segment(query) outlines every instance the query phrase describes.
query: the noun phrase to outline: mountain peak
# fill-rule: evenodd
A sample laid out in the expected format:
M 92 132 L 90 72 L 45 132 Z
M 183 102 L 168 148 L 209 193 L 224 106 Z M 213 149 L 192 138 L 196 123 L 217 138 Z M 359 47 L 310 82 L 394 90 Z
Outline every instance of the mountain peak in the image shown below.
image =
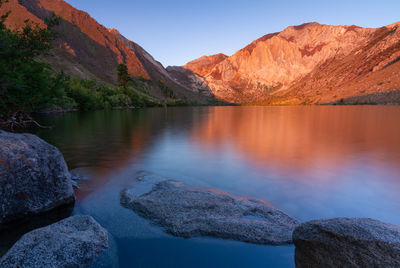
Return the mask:
M 396 27 L 400 27 L 400 22 L 396 22 L 396 23 L 391 24 L 386 27 L 392 28 Z
M 307 22 L 309 23 L 304 23 L 300 25 L 292 26 L 288 26 L 294 28 L 296 30 L 302 30 L 308 28 L 321 26 L 323 25 L 317 22 Z
M 198 74 L 202 76 L 208 75 L 214 66 L 225 60 L 228 56 L 222 53 L 218 54 L 207 56 L 203 56 L 200 58 L 192 61 L 188 63 L 184 66 L 184 68 L 189 69 Z
M 294 34 L 299 34 L 303 32 L 303 31 L 307 29 L 320 28 L 327 25 L 325 25 L 317 22 L 307 22 L 309 23 L 304 23 L 300 25 L 294 25 L 286 27 L 281 33 L 285 33 L 290 32 Z
M 121 34 L 117 29 L 113 28 L 111 29 L 107 29 L 109 32 L 115 35 L 121 35 Z
M 254 41 L 250 44 L 241 50 L 239 51 L 246 51 L 250 53 L 251 54 L 258 43 L 268 41 L 266 40 L 272 39 L 272 38 L 281 34 L 284 34 L 288 32 L 295 32 L 293 33 L 299 32 L 305 29 L 324 26 L 323 25 L 318 23 L 319 22 L 310 22 L 308 23 L 304 23 L 300 25 L 294 26 L 290 26 L 285 29 L 281 32 L 270 33 L 265 35 L 262 37 Z M 293 40 L 294 37 L 292 37 L 288 40 Z
M 217 59 L 227 58 L 228 56 L 222 53 L 217 53 L 219 54 L 209 55 L 205 55 L 199 58 L 198 60 L 203 59 L 201 60 L 208 59 L 210 60 Z M 195 59 L 194 61 L 196 61 Z

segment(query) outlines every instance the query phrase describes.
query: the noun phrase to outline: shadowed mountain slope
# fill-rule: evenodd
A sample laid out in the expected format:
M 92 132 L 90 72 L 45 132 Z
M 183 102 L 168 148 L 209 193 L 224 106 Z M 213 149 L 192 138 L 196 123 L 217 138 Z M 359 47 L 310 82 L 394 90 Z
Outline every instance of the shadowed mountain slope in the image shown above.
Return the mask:
M 153 59 L 145 50 L 135 43 L 125 38 L 115 29 L 108 29 L 100 24 L 87 13 L 76 9 L 62 0 L 11 0 L 0 9 L 1 15 L 10 10 L 12 12 L 6 22 L 8 27 L 13 29 L 20 28 L 24 25 L 24 21 L 28 19 L 45 27 L 45 18 L 51 16 L 53 13 L 61 18 L 61 23 L 57 28 L 59 35 L 51 57 L 47 57 L 43 60 L 47 62 L 57 71 L 63 71 L 69 74 L 85 78 L 95 78 L 116 86 L 116 79 L 117 67 L 120 62 L 126 64 L 131 75 L 145 80 L 149 86 L 147 94 L 159 99 L 174 98 L 179 98 L 191 103 L 208 103 L 214 99 L 210 91 L 206 96 L 193 88 L 188 88 L 173 79 L 161 64 Z

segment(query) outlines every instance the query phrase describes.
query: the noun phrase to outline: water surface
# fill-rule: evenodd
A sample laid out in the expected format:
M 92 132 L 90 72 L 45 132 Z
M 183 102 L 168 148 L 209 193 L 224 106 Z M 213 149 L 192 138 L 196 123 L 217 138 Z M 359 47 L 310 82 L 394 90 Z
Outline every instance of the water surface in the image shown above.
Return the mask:
M 54 126 L 52 130 L 41 130 L 38 135 L 61 150 L 70 168 L 80 168 L 89 175 L 89 180 L 81 183 L 81 189 L 77 191 L 78 198 L 74 213 L 90 214 L 114 236 L 118 246 L 120 267 L 294 267 L 294 250 L 293 246 L 279 247 L 261 246 L 232 241 L 208 238 L 186 239 L 172 237 L 119 204 L 120 190 L 130 186 L 137 175 L 146 172 L 167 178 L 179 180 L 194 186 L 215 188 L 238 195 L 264 199 L 278 208 L 302 221 L 314 219 L 337 217 L 369 217 L 400 225 L 400 107 L 361 106 L 349 107 L 323 106 L 319 107 L 202 107 L 158 108 L 123 111 L 104 111 L 48 116 L 39 119 L 42 124 Z

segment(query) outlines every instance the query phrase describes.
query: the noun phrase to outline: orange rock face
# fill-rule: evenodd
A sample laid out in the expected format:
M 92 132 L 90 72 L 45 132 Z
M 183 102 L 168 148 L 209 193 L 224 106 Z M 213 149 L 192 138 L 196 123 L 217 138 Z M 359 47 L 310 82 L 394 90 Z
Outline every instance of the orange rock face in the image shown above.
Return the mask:
M 6 20 L 7 27 L 14 29 L 19 29 L 24 26 L 27 19 L 40 25 L 42 27 L 46 27 L 44 22 L 46 17 L 51 17 L 53 13 L 61 18 L 61 23 L 56 29 L 58 34 L 52 57 L 46 57 L 42 59 L 50 64 L 55 71 L 61 71 L 74 76 L 99 79 L 110 84 L 116 85 L 117 67 L 120 62 L 127 65 L 129 73 L 134 76 L 145 78 L 146 82 L 146 93 L 158 99 L 164 99 L 172 97 L 182 99 L 188 102 L 200 103 L 204 104 L 215 100 L 207 85 L 203 85 L 202 80 L 193 74 L 182 82 L 171 74 L 145 50 L 137 44 L 125 38 L 115 29 L 108 29 L 100 24 L 87 13 L 76 9 L 62 0 L 11 0 L 0 8 L 1 15 L 11 10 L 10 16 Z M 188 79 L 191 83 L 186 83 Z
M 79 65 L 84 65 L 78 67 L 83 72 L 92 74 L 94 76 L 99 76 L 105 80 L 110 82 L 115 80 L 116 67 L 118 63 L 124 63 L 128 66 L 129 72 L 133 75 L 145 78 L 150 78 L 148 74 L 135 53 L 116 38 L 113 33 L 93 19 L 88 13 L 78 10 L 62 0 L 12 0 L 1 8 L 1 15 L 7 11 L 11 11 L 10 17 L 6 21 L 8 27 L 13 28 L 19 28 L 23 26 L 26 19 L 30 20 L 44 26 L 44 18 L 51 16 L 52 11 L 62 19 L 59 28 L 61 33 L 59 37 L 60 47 L 65 48 L 68 53 L 73 56 Z
M 384 103 L 400 103 L 400 74 L 400 23 L 396 23 L 377 29 L 348 26 L 333 26 L 311 23 L 289 27 L 281 32 L 265 35 L 229 57 L 223 54 L 202 57 L 185 65 L 183 70 L 172 66 L 169 72 L 140 46 L 123 37 L 116 29 L 108 29 L 100 24 L 87 13 L 74 8 L 63 0 L 11 0 L 2 6 L 0 14 L 11 11 L 6 23 L 9 28 L 15 29 L 23 27 L 26 18 L 44 27 L 44 19 L 53 13 L 62 18 L 54 57 L 45 59 L 57 71 L 62 70 L 69 74 L 86 78 L 97 78 L 112 84 L 116 84 L 116 71 L 118 63 L 125 63 L 128 67 L 130 74 L 151 80 L 149 93 L 158 98 L 166 98 L 163 88 L 159 86 L 161 82 L 173 90 L 174 96 L 189 101 L 201 99 L 205 104 L 213 96 L 220 100 L 241 104 L 299 104 L 346 103 L 349 99 L 356 103 L 371 102 L 382 98 L 382 93 L 398 90 L 399 94 L 394 94 Z
M 204 76 L 211 72 L 211 71 L 214 67 L 214 66 L 218 64 L 227 58 L 229 57 L 221 53 L 220 54 L 209 56 L 204 56 L 200 58 L 190 62 L 185 65 L 184 68 L 187 69 L 191 70 L 196 73 L 202 76 Z
M 400 81 L 398 75 L 400 49 L 399 45 L 400 37 L 399 23 L 378 29 L 364 28 L 353 26 L 332 26 L 315 23 L 309 23 L 298 26 L 292 26 L 279 33 L 269 34 L 255 41 L 243 49 L 219 62 L 212 64 L 208 57 L 203 57 L 184 66 L 186 68 L 198 73 L 206 78 L 208 84 L 215 96 L 219 99 L 235 103 L 247 104 L 276 104 L 329 103 L 345 98 L 374 93 L 384 90 L 400 89 Z M 379 88 L 373 83 L 383 83 Z
M 25 25 L 24 21 L 29 20 L 36 23 L 39 23 L 40 26 L 45 27 L 45 25 L 41 19 L 40 19 L 36 16 L 28 11 L 24 6 L 19 4 L 18 0 L 10 0 L 7 2 L 3 3 L 3 5 L 0 10 L 0 14 L 2 15 L 9 11 L 12 11 L 10 12 L 9 16 L 5 22 L 6 26 L 10 29 L 18 29 L 24 26 Z

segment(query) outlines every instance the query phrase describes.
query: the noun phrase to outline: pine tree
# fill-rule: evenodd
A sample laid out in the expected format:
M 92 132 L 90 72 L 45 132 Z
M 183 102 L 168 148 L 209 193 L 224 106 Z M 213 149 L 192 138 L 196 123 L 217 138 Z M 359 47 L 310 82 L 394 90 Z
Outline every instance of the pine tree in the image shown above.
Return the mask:
M 126 90 L 127 88 L 127 84 L 129 80 L 129 75 L 127 66 L 124 64 L 119 64 L 118 67 L 118 83 L 119 87 L 120 87 Z

